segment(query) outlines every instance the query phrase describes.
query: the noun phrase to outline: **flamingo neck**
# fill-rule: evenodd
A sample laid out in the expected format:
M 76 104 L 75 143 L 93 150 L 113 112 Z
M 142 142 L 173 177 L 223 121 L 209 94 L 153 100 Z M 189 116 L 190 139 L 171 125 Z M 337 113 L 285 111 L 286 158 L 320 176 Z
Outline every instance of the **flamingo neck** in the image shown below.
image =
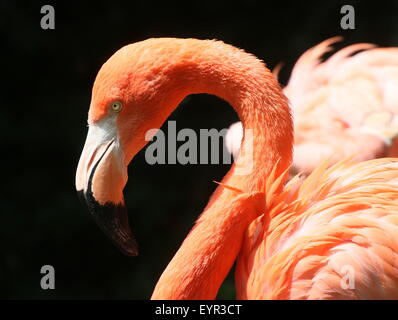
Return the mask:
M 293 133 L 291 116 L 287 101 L 274 77 L 260 60 L 236 48 L 225 45 L 218 50 L 197 50 L 188 68 L 180 65 L 178 78 L 184 83 L 186 90 L 182 90 L 184 96 L 193 93 L 207 93 L 215 95 L 229 102 L 237 113 L 243 124 L 244 134 L 239 157 L 221 183 L 243 191 L 235 191 L 222 185 L 217 188 L 204 211 L 157 283 L 152 299 L 214 299 L 222 283 L 232 266 L 239 252 L 244 233 L 251 221 L 264 211 L 265 202 L 264 195 L 266 179 L 273 168 L 278 177 L 290 165 Z

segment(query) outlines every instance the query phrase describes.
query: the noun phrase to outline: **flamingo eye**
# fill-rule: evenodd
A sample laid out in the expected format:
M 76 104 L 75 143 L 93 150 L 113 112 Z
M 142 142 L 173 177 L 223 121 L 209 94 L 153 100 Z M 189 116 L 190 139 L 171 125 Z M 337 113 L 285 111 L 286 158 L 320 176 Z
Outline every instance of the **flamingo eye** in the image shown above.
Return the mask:
M 110 107 L 112 111 L 117 113 L 120 112 L 123 106 L 121 102 L 119 101 L 115 101 L 110 104 Z

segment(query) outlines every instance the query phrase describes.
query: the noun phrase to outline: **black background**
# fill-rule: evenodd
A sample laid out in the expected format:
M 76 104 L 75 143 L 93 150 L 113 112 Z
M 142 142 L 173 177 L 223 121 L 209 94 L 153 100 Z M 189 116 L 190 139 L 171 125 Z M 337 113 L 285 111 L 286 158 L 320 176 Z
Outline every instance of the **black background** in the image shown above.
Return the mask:
M 212 181 L 221 180 L 229 165 L 199 165 L 195 166 L 167 165 L 150 166 L 144 162 L 144 149 L 129 166 L 129 182 L 124 192 L 132 225 L 140 245 L 140 255 L 131 259 L 116 250 L 95 225 L 77 198 L 74 187 L 74 175 L 86 134 L 86 120 L 92 86 L 96 73 L 109 56 L 123 45 L 152 37 L 193 37 L 203 39 L 215 38 L 242 48 L 262 58 L 271 69 L 279 62 L 285 62 L 280 81 L 285 83 L 294 62 L 304 50 L 331 36 L 342 35 L 346 40 L 336 47 L 358 42 L 372 42 L 380 46 L 398 46 L 398 1 L 302 1 L 298 2 L 264 1 L 221 2 L 213 0 L 172 2 L 168 1 L 89 2 L 49 1 L 44 2 L 0 1 L 1 58 L 0 121 L 1 147 L 0 238 L 0 297 L 10 299 L 95 299 L 149 298 L 158 278 L 190 229 L 216 186 Z M 224 128 L 237 119 L 231 108 L 218 98 L 205 95 L 189 96 L 170 119 L 177 121 L 178 128 Z M 340 8 L 345 4 L 353 4 L 356 11 L 356 29 L 347 31 L 340 28 Z M 40 287 L 40 267 L 46 264 L 54 265 L 56 272 L 56 289 L 44 291 Z M 46 4 L 55 6 L 55 30 L 41 30 L 40 25 L 40 7 Z M 235 298 L 232 272 L 219 292 L 219 298 Z

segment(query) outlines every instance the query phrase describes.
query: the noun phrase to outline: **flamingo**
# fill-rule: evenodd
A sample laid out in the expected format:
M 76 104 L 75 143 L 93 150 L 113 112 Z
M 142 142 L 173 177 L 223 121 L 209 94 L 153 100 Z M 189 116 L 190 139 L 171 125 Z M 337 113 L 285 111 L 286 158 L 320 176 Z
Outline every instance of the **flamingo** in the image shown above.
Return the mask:
M 307 175 L 315 169 L 323 161 L 327 159 L 334 163 L 349 156 L 354 155 L 356 160 L 361 161 L 387 156 L 397 157 L 398 153 L 398 78 L 398 48 L 376 48 L 373 44 L 361 43 L 348 46 L 333 55 L 323 63 L 320 58 L 327 52 L 333 50 L 331 45 L 341 40 L 341 37 L 334 37 L 326 40 L 305 52 L 297 61 L 293 69 L 288 83 L 284 90 L 285 95 L 289 98 L 294 116 L 295 136 L 292 173 L 300 172 Z M 233 155 L 237 156 L 242 138 L 242 125 L 239 121 L 230 126 L 225 139 L 227 148 Z M 275 71 L 276 76 L 280 68 Z
M 125 46 L 116 52 L 101 68 L 95 80 L 88 117 L 89 129 L 76 174 L 76 187 L 98 225 L 122 252 L 129 255 L 138 255 L 137 244 L 129 226 L 123 198 L 123 189 L 127 181 L 127 165 L 146 143 L 145 134 L 149 129 L 159 128 L 184 97 L 193 93 L 209 93 L 226 100 L 235 109 L 245 129 L 252 129 L 252 141 L 244 137 L 239 157 L 220 183 L 203 212 L 160 278 L 153 292 L 152 299 L 214 299 L 221 284 L 236 260 L 235 276 L 237 299 L 351 299 L 398 298 L 398 158 L 385 158 L 360 162 L 348 159 L 328 167 L 327 163 L 322 164 L 305 179 L 295 178 L 286 183 L 292 158 L 293 126 L 288 101 L 275 78 L 260 60 L 240 49 L 216 40 L 153 38 Z M 248 165 L 251 169 L 245 172 L 239 169 Z

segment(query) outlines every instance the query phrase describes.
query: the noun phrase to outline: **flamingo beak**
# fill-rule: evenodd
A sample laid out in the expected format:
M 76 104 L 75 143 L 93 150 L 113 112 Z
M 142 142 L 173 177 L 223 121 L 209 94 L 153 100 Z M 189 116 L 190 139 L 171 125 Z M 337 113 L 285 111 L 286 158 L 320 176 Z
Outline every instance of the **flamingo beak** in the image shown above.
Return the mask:
M 124 254 L 134 256 L 138 254 L 138 247 L 129 225 L 127 211 L 125 207 L 123 196 L 123 189 L 127 181 L 127 166 L 125 163 L 122 149 L 119 143 L 115 130 L 109 130 L 109 124 L 90 124 L 86 141 L 79 162 L 76 175 L 76 189 L 82 201 L 86 203 L 90 213 L 99 227 Z

